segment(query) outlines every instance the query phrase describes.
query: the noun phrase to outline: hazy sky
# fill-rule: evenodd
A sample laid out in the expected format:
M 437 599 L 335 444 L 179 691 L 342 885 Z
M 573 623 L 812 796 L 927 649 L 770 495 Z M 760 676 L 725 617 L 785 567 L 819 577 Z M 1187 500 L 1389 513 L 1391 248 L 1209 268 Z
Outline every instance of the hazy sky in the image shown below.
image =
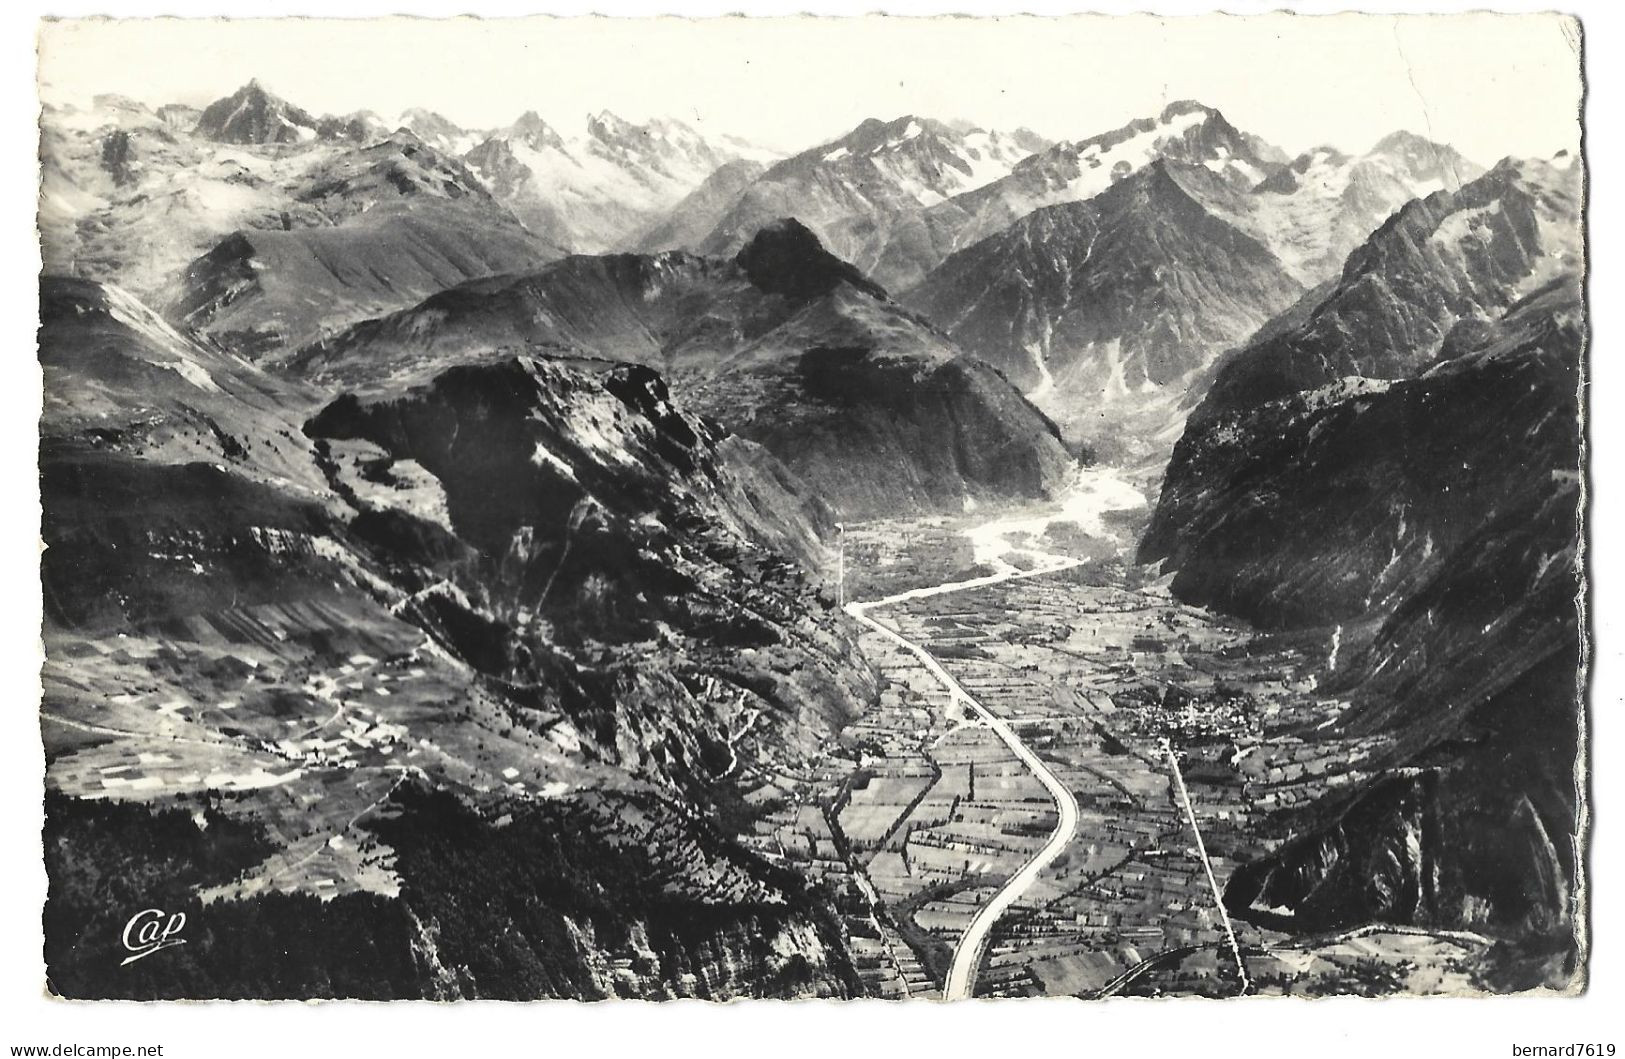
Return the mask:
M 82 101 L 99 92 L 118 92 L 150 103 L 207 103 L 256 76 L 273 91 L 316 113 L 373 109 L 390 121 L 408 106 L 426 106 L 472 128 L 503 125 L 530 108 L 564 131 L 579 130 L 586 114 L 606 108 L 633 120 L 670 114 L 711 133 L 732 133 L 785 149 L 832 139 L 865 118 L 911 113 L 1002 128 L 1025 125 L 1053 138 L 1087 137 L 1186 97 L 1218 106 L 1235 124 L 1294 152 L 1322 143 L 1360 151 L 1400 127 L 1448 142 L 1485 165 L 1505 155 L 1546 155 L 1578 145 L 1578 30 L 1556 16 L 1269 16 L 1249 17 L 1080 17 L 647 20 L 599 18 L 499 20 L 90 20 L 44 24 L 40 49 L 42 96 L 49 101 Z

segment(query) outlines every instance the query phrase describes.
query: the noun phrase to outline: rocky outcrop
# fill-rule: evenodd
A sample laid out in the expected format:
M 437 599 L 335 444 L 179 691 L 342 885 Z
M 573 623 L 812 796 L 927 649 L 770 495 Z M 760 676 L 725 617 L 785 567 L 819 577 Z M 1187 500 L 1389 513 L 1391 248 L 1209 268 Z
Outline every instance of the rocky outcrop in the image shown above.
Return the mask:
M 602 365 L 587 371 L 547 361 L 520 359 L 448 370 L 428 385 L 391 399 L 335 401 L 309 422 L 306 432 L 318 440 L 367 442 L 382 448 L 387 461 L 409 461 L 431 474 L 445 492 L 446 530 L 465 545 L 451 566 L 435 569 L 453 588 L 413 604 L 478 668 L 520 686 L 578 678 L 614 691 L 576 718 L 617 759 L 628 754 L 639 768 L 694 770 L 714 756 L 718 703 L 696 698 L 683 683 L 709 676 L 733 687 L 754 689 L 733 704 L 734 711 L 765 698 L 790 727 L 818 732 L 843 720 L 843 703 L 862 700 L 849 671 L 803 663 L 834 642 L 797 567 L 751 541 L 789 543 L 777 527 L 799 515 L 799 501 L 782 492 L 785 510 L 738 502 L 749 492 L 718 457 L 718 438 L 706 423 L 672 407 L 662 378 L 646 367 Z M 607 670 L 601 656 L 591 676 L 579 670 L 564 648 L 580 643 L 631 648 L 623 662 Z M 635 645 L 664 635 L 674 651 L 671 670 L 649 666 Z M 460 639 L 462 629 L 477 630 L 477 638 Z

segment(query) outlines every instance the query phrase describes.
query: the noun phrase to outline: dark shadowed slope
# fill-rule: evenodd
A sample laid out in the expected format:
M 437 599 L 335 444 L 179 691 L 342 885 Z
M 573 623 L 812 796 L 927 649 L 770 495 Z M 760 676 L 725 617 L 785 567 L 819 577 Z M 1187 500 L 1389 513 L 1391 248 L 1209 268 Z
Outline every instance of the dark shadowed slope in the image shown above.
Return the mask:
M 1287 909 L 1302 929 L 1317 930 L 1379 920 L 1479 930 L 1503 941 L 1509 988 L 1565 981 L 1575 968 L 1578 801 L 1576 762 L 1583 667 L 1579 615 L 1580 443 L 1577 398 L 1584 333 L 1580 297 L 1572 282 L 1561 281 L 1512 309 L 1460 354 L 1421 377 L 1279 420 L 1280 443 L 1254 446 L 1256 463 L 1235 475 L 1223 508 L 1195 527 L 1174 589 L 1187 599 L 1214 598 L 1275 624 L 1338 623 L 1339 654 L 1323 689 L 1353 700 L 1339 727 L 1356 734 L 1393 733 L 1388 772 L 1371 786 L 1306 813 L 1299 838 L 1236 876 L 1229 899 L 1236 908 Z

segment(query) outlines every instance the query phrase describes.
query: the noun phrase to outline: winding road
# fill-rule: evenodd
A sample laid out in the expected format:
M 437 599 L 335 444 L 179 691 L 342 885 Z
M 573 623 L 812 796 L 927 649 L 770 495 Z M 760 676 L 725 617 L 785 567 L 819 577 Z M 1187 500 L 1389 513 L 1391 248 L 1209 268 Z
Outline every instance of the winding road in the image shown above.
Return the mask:
M 926 649 L 869 616 L 868 611 L 893 604 L 1025 578 L 1050 574 L 1079 565 L 1081 560 L 1049 556 L 1050 562 L 1032 570 L 1007 569 L 992 575 L 907 591 L 875 601 L 848 604 L 845 609 L 852 617 L 913 654 L 949 692 L 952 699 L 964 702 L 1034 773 L 1055 800 L 1059 815 L 1058 825 L 1044 846 L 1027 861 L 976 914 L 956 947 L 943 994 L 945 1000 L 967 999 L 973 995 L 975 975 L 992 928 L 1004 912 L 1022 896 L 1071 840 L 1079 823 L 1079 808 L 1074 795 L 1004 721 L 971 696 Z
M 954 699 L 965 703 L 1038 778 L 1055 802 L 1059 820 L 1049 839 L 979 910 L 957 944 L 943 992 L 943 1000 L 967 999 L 974 995 L 975 977 L 994 924 L 1027 892 L 1040 875 L 1070 843 L 1079 825 L 1080 811 L 1074 794 L 1000 716 L 996 715 L 968 693 L 926 649 L 869 615 L 872 610 L 920 599 L 981 588 L 1020 579 L 1050 575 L 1082 565 L 1086 560 L 1049 553 L 1033 548 L 1053 523 L 1068 523 L 1091 536 L 1104 540 L 1116 537 L 1103 521 L 1105 513 L 1144 507 L 1146 498 L 1140 490 L 1108 468 L 1079 468 L 1067 492 L 1049 510 L 993 519 L 966 531 L 977 562 L 995 571 L 983 576 L 905 591 L 876 600 L 846 604 L 844 610 L 858 621 L 913 654 Z M 1013 555 L 1024 557 L 1031 567 L 1023 570 L 1008 560 Z

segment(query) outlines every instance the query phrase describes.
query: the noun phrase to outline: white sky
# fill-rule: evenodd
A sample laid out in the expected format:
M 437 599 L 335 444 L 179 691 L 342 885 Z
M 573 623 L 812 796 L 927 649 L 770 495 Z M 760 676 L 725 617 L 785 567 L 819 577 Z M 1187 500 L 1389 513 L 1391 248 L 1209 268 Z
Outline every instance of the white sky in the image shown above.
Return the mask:
M 1003 128 L 1025 125 L 1053 138 L 1081 138 L 1153 112 L 1174 99 L 1195 98 L 1221 109 L 1236 124 L 1294 153 L 1324 142 L 1355 152 L 1400 127 L 1434 137 L 1486 165 L 1506 155 L 1548 155 L 1579 144 L 1578 31 L 1570 20 L 1544 15 L 1362 16 L 1113 16 L 970 18 L 728 19 L 178 20 L 87 20 L 43 24 L 40 35 L 41 95 L 49 101 L 84 101 L 97 92 L 117 92 L 150 103 L 207 103 L 256 76 L 273 91 L 317 114 L 372 109 L 392 121 L 405 107 L 426 106 L 472 128 L 503 125 L 530 108 L 566 132 L 580 129 L 586 114 L 606 108 L 635 121 L 658 115 L 676 116 L 709 133 L 732 133 L 787 150 L 834 138 L 867 117 L 890 118 L 909 113 Z

